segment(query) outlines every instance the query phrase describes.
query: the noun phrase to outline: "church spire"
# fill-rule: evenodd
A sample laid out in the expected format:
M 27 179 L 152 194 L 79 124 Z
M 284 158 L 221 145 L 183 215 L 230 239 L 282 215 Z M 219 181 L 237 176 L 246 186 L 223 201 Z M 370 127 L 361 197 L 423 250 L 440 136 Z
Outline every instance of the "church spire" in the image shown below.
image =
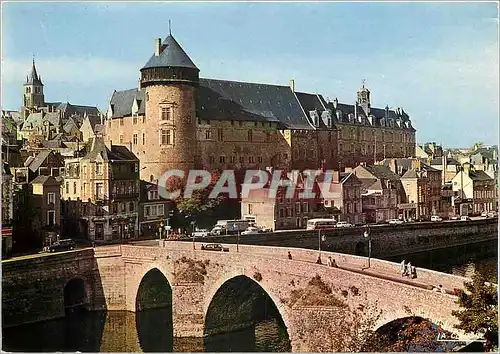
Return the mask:
M 30 74 L 28 76 L 26 84 L 31 85 L 38 85 L 43 86 L 43 83 L 42 83 L 40 78 L 37 73 L 34 56 L 33 58 L 32 62 L 32 66 Z

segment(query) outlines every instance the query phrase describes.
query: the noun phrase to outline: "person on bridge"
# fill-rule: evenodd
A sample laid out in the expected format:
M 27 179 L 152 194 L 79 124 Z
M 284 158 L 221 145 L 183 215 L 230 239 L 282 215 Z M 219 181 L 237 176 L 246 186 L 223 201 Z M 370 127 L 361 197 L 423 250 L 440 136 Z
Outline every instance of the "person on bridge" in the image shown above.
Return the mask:
M 292 260 L 292 256 L 289 250 L 288 253 L 288 259 L 291 260 Z
M 405 271 L 404 275 L 410 277 L 412 268 L 411 262 L 409 262 L 406 264 Z
M 401 275 L 403 276 L 405 275 L 406 267 L 406 263 L 405 265 L 406 261 L 404 259 L 401 263 L 401 269 L 400 267 Z
M 332 266 L 332 258 L 330 255 L 327 260 L 327 266 Z
M 318 264 L 322 264 L 321 257 L 322 256 L 318 256 L 318 258 L 316 262 Z
M 331 261 L 331 267 L 333 267 L 337 268 L 338 266 L 336 263 L 335 259 L 332 258 Z
M 416 268 L 417 267 L 413 266 L 411 268 L 411 278 L 413 279 L 417 278 Z

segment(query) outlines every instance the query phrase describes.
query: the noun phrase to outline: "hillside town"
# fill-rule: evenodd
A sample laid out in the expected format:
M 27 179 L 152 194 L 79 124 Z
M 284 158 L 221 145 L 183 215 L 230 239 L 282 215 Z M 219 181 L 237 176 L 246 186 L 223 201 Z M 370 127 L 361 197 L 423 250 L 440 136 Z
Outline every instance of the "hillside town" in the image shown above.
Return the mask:
M 372 107 L 371 93 L 364 82 L 348 104 L 315 93 L 299 92 L 293 79 L 285 86 L 201 78 L 199 69 L 173 36 L 163 39 L 157 39 L 151 53 L 144 53 L 145 65 L 140 70 L 141 78 L 136 88 L 118 88 L 112 93 L 107 111 L 103 112 L 96 107 L 60 101 L 48 102 L 44 93 L 44 83 L 33 59 L 22 89 L 22 107 L 18 110 L 2 110 L 2 249 L 17 252 L 42 249 L 61 239 L 72 239 L 98 244 L 162 237 L 165 231 L 171 235 L 190 234 L 200 227 L 211 228 L 217 220 L 248 220 L 258 228 L 272 230 L 305 229 L 309 220 L 322 218 L 353 225 L 434 221 L 473 216 L 488 217 L 498 210 L 498 147 L 479 144 L 461 149 L 446 148 L 434 142 L 416 143 L 416 128 L 404 108 Z M 286 177 L 303 188 L 303 170 L 333 171 L 332 187 L 339 192 L 334 199 L 315 198 L 304 200 L 295 195 L 289 198 L 279 194 L 274 198 L 267 198 L 265 187 L 235 201 L 222 197 L 215 201 L 199 195 L 187 200 L 166 200 L 159 193 L 159 179 L 164 172 L 171 169 L 187 170 L 204 169 L 216 176 L 223 170 L 234 170 L 237 176 L 243 176 L 246 170 L 285 171 Z

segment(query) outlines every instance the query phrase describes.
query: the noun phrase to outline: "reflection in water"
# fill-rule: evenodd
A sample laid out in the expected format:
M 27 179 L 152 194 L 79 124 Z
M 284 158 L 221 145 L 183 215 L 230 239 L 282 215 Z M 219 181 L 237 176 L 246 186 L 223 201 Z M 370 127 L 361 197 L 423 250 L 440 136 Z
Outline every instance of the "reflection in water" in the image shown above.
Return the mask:
M 76 313 L 61 319 L 42 322 L 4 329 L 2 335 L 2 349 L 8 351 L 41 352 L 76 352 L 180 352 L 217 351 L 222 352 L 237 351 L 244 352 L 271 351 L 275 352 L 290 351 L 288 335 L 282 321 L 271 318 L 266 314 L 253 326 L 243 330 L 210 336 L 203 339 L 197 338 L 172 338 L 173 332 L 171 317 L 171 307 L 145 310 L 135 313 L 123 311 Z M 461 275 L 470 276 L 472 269 L 479 269 L 492 279 L 497 282 L 497 241 L 405 256 L 405 259 L 420 267 Z M 152 297 L 158 305 L 158 293 L 152 293 Z M 393 261 L 402 261 L 399 257 Z M 163 289 L 160 293 L 168 293 Z
M 241 351 L 254 352 L 265 351 L 270 352 L 289 351 L 287 334 L 285 326 L 276 320 L 261 321 L 251 328 L 245 330 L 214 336 L 206 337 L 204 341 L 200 338 L 171 338 L 172 325 L 168 318 L 169 309 L 154 309 L 135 313 L 124 311 L 94 312 L 85 312 L 68 316 L 64 318 L 4 329 L 2 335 L 2 349 L 7 351 L 40 352 L 76 352 L 182 352 L 216 351 L 227 352 Z

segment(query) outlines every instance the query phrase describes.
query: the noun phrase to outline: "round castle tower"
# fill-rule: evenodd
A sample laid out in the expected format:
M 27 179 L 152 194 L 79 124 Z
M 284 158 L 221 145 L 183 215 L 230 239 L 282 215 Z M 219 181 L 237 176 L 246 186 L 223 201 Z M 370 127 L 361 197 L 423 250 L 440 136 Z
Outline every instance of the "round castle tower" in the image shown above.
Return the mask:
M 194 168 L 196 148 L 196 113 L 195 100 L 196 88 L 199 83 L 199 70 L 174 38 L 170 35 L 161 43 L 161 38 L 155 39 L 155 53 L 141 70 L 140 86 L 145 92 L 146 134 L 148 138 L 145 157 L 141 162 L 140 178 L 147 181 L 158 180 L 163 173 L 171 169 L 178 169 L 186 171 Z

